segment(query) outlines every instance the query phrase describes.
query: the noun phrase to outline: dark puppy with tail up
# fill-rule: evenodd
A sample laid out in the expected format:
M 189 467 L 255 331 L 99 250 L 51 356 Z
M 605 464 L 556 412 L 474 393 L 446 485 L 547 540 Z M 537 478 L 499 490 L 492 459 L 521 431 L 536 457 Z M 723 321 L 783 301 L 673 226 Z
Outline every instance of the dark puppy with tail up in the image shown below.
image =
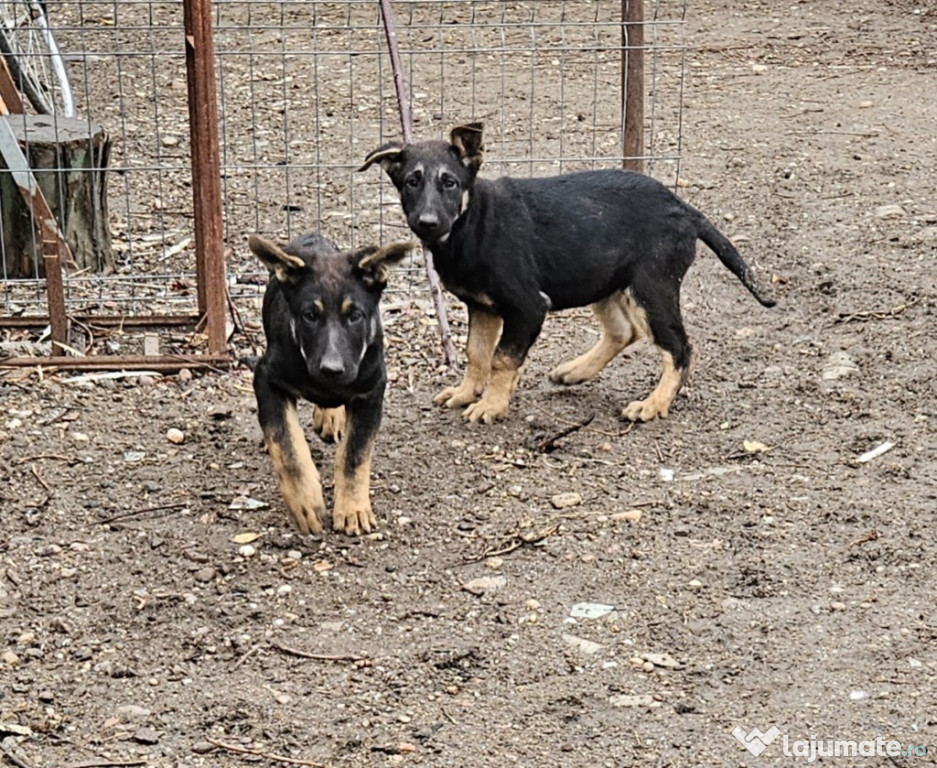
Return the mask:
M 319 477 L 297 415 L 296 402 L 301 397 L 315 404 L 314 425 L 321 435 L 339 438 L 335 464 L 333 527 L 350 535 L 371 531 L 376 523 L 368 494 L 372 447 L 381 421 L 386 378 L 379 300 L 387 281 L 389 266 L 403 259 L 417 243 L 402 243 L 343 252 L 322 235 L 311 233 L 296 238 L 283 248 L 256 235 L 249 236 L 249 249 L 271 270 L 261 315 L 268 347 L 253 371 L 260 426 L 277 475 L 281 493 L 295 523 L 303 533 L 320 533 L 326 508 Z
M 644 399 L 629 403 L 620 414 L 627 420 L 644 421 L 666 416 L 690 369 L 691 352 L 680 311 L 680 285 L 695 256 L 697 238 L 705 242 L 760 303 L 769 308 L 776 303 L 757 288 L 752 272 L 733 245 L 704 216 L 651 177 L 621 170 L 588 171 L 551 177 L 482 179 L 477 176 L 483 157 L 483 124 L 474 123 L 452 129 L 449 142 L 388 143 L 369 153 L 360 171 L 378 162 L 398 190 L 409 227 L 431 251 L 444 286 L 468 305 L 467 371 L 462 382 L 439 393 L 434 402 L 450 407 L 466 406 L 464 419 L 488 423 L 505 415 L 522 366 L 548 311 L 590 305 L 602 327 L 602 336 L 593 348 L 554 369 L 549 378 L 560 384 L 576 384 L 594 377 L 623 349 L 643 336 L 662 350 L 663 370 L 658 386 Z

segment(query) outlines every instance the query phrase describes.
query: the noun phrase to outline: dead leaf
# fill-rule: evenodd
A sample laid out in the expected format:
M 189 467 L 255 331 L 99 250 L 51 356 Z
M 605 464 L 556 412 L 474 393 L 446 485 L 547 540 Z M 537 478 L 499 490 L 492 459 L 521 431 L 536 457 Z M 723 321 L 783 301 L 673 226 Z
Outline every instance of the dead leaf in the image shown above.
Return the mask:
M 237 534 L 232 537 L 232 542 L 238 544 L 247 544 L 257 540 L 261 535 L 260 533 L 252 532 L 243 532 Z

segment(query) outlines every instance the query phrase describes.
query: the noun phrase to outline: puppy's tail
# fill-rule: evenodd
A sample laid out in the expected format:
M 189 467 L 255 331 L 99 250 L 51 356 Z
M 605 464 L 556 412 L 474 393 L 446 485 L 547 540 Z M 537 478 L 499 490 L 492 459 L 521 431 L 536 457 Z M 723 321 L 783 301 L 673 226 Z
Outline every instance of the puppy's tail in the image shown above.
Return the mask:
M 730 270 L 762 305 L 766 307 L 773 307 L 776 303 L 775 299 L 766 295 L 758 285 L 755 277 L 751 269 L 741 256 L 733 244 L 702 214 L 698 212 L 699 219 L 698 237 L 715 253 L 726 268 Z

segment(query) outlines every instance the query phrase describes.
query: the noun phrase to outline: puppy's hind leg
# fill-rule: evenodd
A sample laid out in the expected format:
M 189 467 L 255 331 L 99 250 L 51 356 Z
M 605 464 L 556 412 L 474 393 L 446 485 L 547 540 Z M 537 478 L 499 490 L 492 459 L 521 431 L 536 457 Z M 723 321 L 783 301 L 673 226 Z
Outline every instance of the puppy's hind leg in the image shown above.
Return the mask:
M 315 405 L 313 412 L 313 429 L 324 442 L 339 442 L 343 435 L 346 421 L 345 410 L 343 406 L 335 408 L 325 408 Z
M 662 373 L 658 384 L 645 400 L 631 402 L 622 412 L 622 417 L 627 420 L 645 422 L 657 417 L 664 418 L 668 416 L 671 405 L 688 375 L 692 356 L 692 352 L 685 332 L 679 307 L 679 289 L 665 293 L 636 293 L 634 303 L 627 309 L 634 325 L 646 328 L 646 334 L 662 352 Z
M 556 383 L 568 385 L 581 383 L 594 377 L 617 355 L 637 338 L 637 334 L 623 307 L 623 294 L 618 292 L 592 305 L 592 309 L 602 328 L 601 338 L 591 349 L 579 356 L 556 367 L 549 375 L 550 380 Z

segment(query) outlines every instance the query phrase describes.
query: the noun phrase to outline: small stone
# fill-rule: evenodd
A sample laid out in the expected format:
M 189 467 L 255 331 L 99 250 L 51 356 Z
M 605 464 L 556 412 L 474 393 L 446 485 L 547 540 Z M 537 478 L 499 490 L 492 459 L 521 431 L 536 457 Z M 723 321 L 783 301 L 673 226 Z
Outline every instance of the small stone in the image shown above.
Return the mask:
M 192 380 L 192 374 L 190 370 L 186 368 L 182 368 L 177 375 L 179 381 L 184 382 L 188 382 Z
M 216 572 L 213 567 L 205 567 L 196 571 L 194 575 L 195 580 L 203 583 L 212 581 L 215 578 Z
M 917 669 L 923 667 L 922 662 L 917 659 L 913 658 L 908 658 L 909 667 Z
M 555 509 L 564 509 L 579 506 L 582 502 L 582 497 L 577 492 L 565 492 L 554 495 L 550 500 Z
M 875 216 L 880 219 L 888 219 L 901 218 L 907 215 L 902 206 L 895 204 L 889 204 L 887 205 L 882 205 L 875 209 Z
M 680 669 L 683 665 L 675 659 L 670 654 L 664 653 L 655 653 L 647 652 L 642 654 L 645 661 L 650 663 L 657 667 L 672 669 Z
M 26 646 L 32 645 L 36 640 L 36 635 L 33 631 L 22 632 L 17 641 L 19 645 Z
M 608 701 L 612 706 L 619 707 L 646 707 L 651 705 L 654 698 L 650 695 L 622 694 L 610 697 Z
M 536 611 L 540 609 L 541 605 L 540 601 L 533 599 L 528 599 L 525 603 L 526 610 L 531 611 Z
M 138 729 L 132 736 L 133 740 L 140 744 L 151 745 L 158 744 L 162 734 L 154 729 L 145 726 Z
M 290 594 L 292 591 L 292 585 L 288 584 L 283 584 L 278 587 L 276 591 L 278 596 L 284 596 Z
M 640 520 L 643 514 L 641 510 L 637 509 L 633 509 L 615 513 L 610 516 L 611 520 L 618 522 L 623 521 L 632 522 L 636 523 Z
M 767 65 L 761 64 L 753 64 L 751 69 L 753 73 L 760 74 L 766 72 L 768 68 Z
M 862 109 L 864 109 L 869 108 L 873 106 L 873 102 L 871 101 L 861 101 L 863 102 L 859 102 L 858 107 Z
M 480 594 L 491 591 L 495 591 L 502 588 L 506 585 L 507 581 L 506 576 L 491 576 L 489 577 L 480 577 L 464 583 L 463 588 L 464 590 L 474 594 Z
M 238 548 L 238 553 L 243 557 L 247 558 L 251 557 L 256 554 L 256 549 L 253 545 L 247 544 Z
M 46 703 L 50 703 L 54 701 L 55 697 L 54 693 L 50 690 L 44 690 L 39 693 L 37 698 L 42 702 Z
M 504 562 L 502 558 L 498 557 L 490 557 L 485 560 L 484 564 L 486 568 L 493 570 L 497 570 L 501 568 Z
M 647 661 L 642 664 L 642 670 L 649 673 L 654 671 L 655 667 L 653 663 L 649 661 Z
M 302 552 L 298 550 L 290 550 L 287 554 L 287 558 L 294 561 L 298 561 L 302 559 Z
M 846 377 L 858 372 L 859 368 L 853 360 L 846 352 L 840 351 L 831 354 L 821 369 L 821 378 L 824 380 L 834 380 Z
M 8 650 L 0 654 L 0 662 L 9 666 L 14 666 L 20 664 L 20 659 L 18 655 L 12 651 Z
M 124 720 L 143 720 L 151 715 L 151 710 L 137 705 L 130 704 L 117 707 L 115 711 L 117 716 Z
M 593 655 L 602 650 L 604 646 L 598 643 L 572 635 L 567 634 L 563 634 L 563 640 L 571 646 L 588 655 Z
M 699 580 L 695 578 L 688 582 L 688 586 L 692 589 L 700 589 L 703 587 L 703 583 Z
M 830 605 L 831 610 L 836 611 L 845 611 L 847 607 L 845 603 L 837 601 L 833 601 Z
M 865 691 L 859 690 L 855 690 L 850 692 L 849 699 L 853 701 L 857 701 L 865 699 L 868 695 Z
M 178 137 L 171 135 L 164 135 L 162 138 L 162 142 L 163 146 L 168 147 L 174 147 L 178 145 L 180 141 Z
M 190 746 L 190 750 L 194 753 L 199 754 L 206 754 L 215 750 L 216 746 L 210 742 L 204 741 L 197 741 Z
M 180 444 L 184 442 L 185 438 L 183 431 L 177 428 L 169 428 L 166 433 L 166 438 L 171 442 L 175 444 Z

